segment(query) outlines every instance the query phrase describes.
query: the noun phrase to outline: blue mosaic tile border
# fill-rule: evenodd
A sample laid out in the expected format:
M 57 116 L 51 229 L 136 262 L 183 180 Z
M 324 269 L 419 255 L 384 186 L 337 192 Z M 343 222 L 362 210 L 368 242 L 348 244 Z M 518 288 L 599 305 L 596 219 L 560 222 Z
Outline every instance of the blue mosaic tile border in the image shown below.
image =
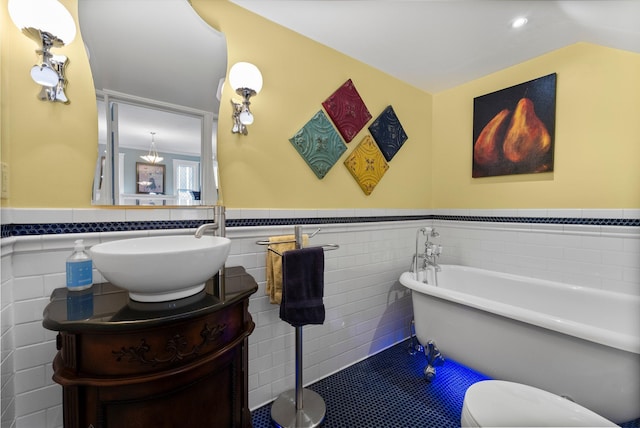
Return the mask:
M 460 216 L 438 215 L 432 215 L 431 218 L 439 220 L 460 221 L 495 222 L 524 223 L 549 224 L 593 225 L 606 226 L 640 226 L 640 219 L 599 218 L 567 218 L 545 217 L 501 217 L 479 216 Z
M 276 226 L 326 224 L 368 223 L 369 222 L 400 221 L 421 220 L 428 220 L 434 217 L 430 215 L 414 215 L 412 216 L 381 216 L 359 217 L 329 217 L 307 218 L 285 218 L 275 219 L 271 218 L 265 219 L 227 219 L 226 223 L 226 227 L 244 227 L 267 226 Z
M 414 215 L 410 216 L 386 216 L 352 217 L 291 218 L 243 219 L 226 219 L 227 228 L 240 227 L 275 226 L 288 225 L 339 224 L 396 221 L 425 220 L 435 220 L 458 221 L 516 223 L 588 225 L 640 227 L 640 219 L 594 218 L 564 218 L 542 217 L 506 217 L 472 216 L 428 215 Z M 56 234 L 131 231 L 169 229 L 186 229 L 195 228 L 213 220 L 181 220 L 179 221 L 142 221 L 120 222 L 66 223 L 28 224 L 10 224 L 1 226 L 1 237 L 45 235 Z
M 14 236 L 25 236 L 57 234 L 84 233 L 127 231 L 137 231 L 144 230 L 196 228 L 201 225 L 207 222 L 207 220 L 184 220 L 182 221 L 141 221 L 117 222 L 66 223 L 26 224 L 16 224 L 2 225 L 1 230 L 1 234 L 2 238 Z

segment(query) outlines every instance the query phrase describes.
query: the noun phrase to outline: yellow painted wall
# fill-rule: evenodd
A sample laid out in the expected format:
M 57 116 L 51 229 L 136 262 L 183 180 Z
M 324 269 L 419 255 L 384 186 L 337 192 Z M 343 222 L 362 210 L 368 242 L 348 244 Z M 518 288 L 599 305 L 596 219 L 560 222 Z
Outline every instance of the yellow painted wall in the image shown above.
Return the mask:
M 434 95 L 433 160 L 433 208 L 640 208 L 640 55 L 585 43 L 578 43 L 441 93 Z M 471 178 L 473 135 L 473 98 L 552 73 L 557 73 L 557 91 L 554 171 L 549 173 L 480 178 Z
M 261 69 L 265 82 L 262 92 L 251 101 L 255 120 L 247 136 L 231 135 L 231 88 L 226 86 L 220 114 L 218 153 L 224 204 L 231 208 L 428 208 L 431 186 L 428 170 L 431 142 L 431 96 L 374 69 L 272 23 L 226 1 L 193 0 L 195 8 L 213 26 L 226 33 L 229 50 L 229 66 L 238 61 L 254 62 Z M 36 99 L 38 89 L 29 76 L 29 70 L 36 60 L 36 44 L 17 30 L 6 13 L 7 0 L 2 0 L 3 11 L 2 24 L 2 156 L 10 167 L 10 199 L 2 201 L 4 207 L 90 207 L 91 187 L 97 151 L 97 113 L 89 65 L 80 36 L 58 52 L 69 56 L 67 95 L 72 103 L 68 105 L 42 102 Z M 321 102 L 350 77 L 375 118 L 388 104 L 393 106 L 409 137 L 403 148 L 393 159 L 389 170 L 370 196 L 365 196 L 342 163 L 367 132 L 366 127 L 347 147 L 347 151 L 322 181 L 316 177 L 288 140 L 296 132 L 321 108 Z M 68 9 L 77 17 L 77 0 L 62 0 Z
M 264 79 L 263 89 L 252 101 L 251 108 L 255 118 L 247 137 L 231 133 L 231 106 L 228 100 L 233 94 L 228 84 L 224 90 L 218 133 L 218 148 L 224 204 L 230 207 L 327 208 L 427 208 L 430 200 L 430 177 L 428 167 L 430 159 L 431 117 L 431 96 L 372 68 L 251 13 L 231 3 L 194 0 L 192 4 L 204 19 L 227 35 L 229 67 L 239 61 L 252 62 L 260 68 Z M 318 179 L 288 140 L 321 108 L 321 103 L 350 77 L 374 118 L 388 105 L 392 105 L 409 137 L 405 144 L 392 160 L 388 171 L 369 197 L 364 194 L 343 164 L 344 160 L 368 132 L 366 126 L 347 146 L 347 151 L 322 180 Z
M 251 101 L 256 119 L 247 136 L 231 135 L 230 87 L 225 87 L 218 138 L 223 201 L 230 208 L 626 208 L 640 207 L 640 119 L 640 55 L 582 43 L 574 45 L 432 96 L 225 1 L 192 0 L 195 8 L 207 21 L 227 35 L 230 66 L 238 61 L 251 61 L 261 68 L 265 82 L 262 92 Z M 1 93 L 0 138 L 2 161 L 9 165 L 10 198 L 1 200 L 4 207 L 90 207 L 91 186 L 96 158 L 97 116 L 89 64 L 79 35 L 73 43 L 57 51 L 70 57 L 68 94 L 72 104 L 66 105 L 38 101 L 38 89 L 29 76 L 28 71 L 37 59 L 35 43 L 20 33 L 7 17 L 7 0 L 1 0 Z M 555 168 L 554 173 L 471 179 L 473 98 L 553 72 L 558 74 Z M 346 80 L 351 77 L 374 117 L 391 103 L 410 137 L 391 163 L 391 167 L 371 196 L 366 197 L 341 163 L 368 131 L 363 130 L 324 179 L 319 181 L 287 140 L 321 108 L 321 102 Z M 61 0 L 73 15 L 77 17 L 77 0 Z
M 69 82 L 66 93 L 71 102 L 68 106 L 58 103 L 43 102 L 38 99 L 39 88 L 30 77 L 29 71 L 39 58 L 35 51 L 40 48 L 37 43 L 21 33 L 10 20 L 7 9 L 8 0 L 2 0 L 1 33 L 2 40 L 1 55 L 2 66 L 1 77 L 1 131 L 2 161 L 9 166 L 9 199 L 2 199 L 2 206 L 23 207 L 81 207 L 90 206 L 91 188 L 97 154 L 97 113 L 92 79 L 88 61 L 81 38 L 77 36 L 75 40 L 67 46 L 55 49 L 55 53 L 68 56 L 67 77 Z M 77 22 L 77 9 L 76 0 L 61 0 Z

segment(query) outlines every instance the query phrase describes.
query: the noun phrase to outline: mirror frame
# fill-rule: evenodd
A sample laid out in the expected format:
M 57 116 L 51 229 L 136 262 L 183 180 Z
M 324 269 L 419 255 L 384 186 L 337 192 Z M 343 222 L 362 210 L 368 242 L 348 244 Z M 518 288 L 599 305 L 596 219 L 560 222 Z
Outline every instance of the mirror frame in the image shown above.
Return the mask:
M 217 160 L 214 154 L 213 141 L 213 123 L 215 118 L 213 113 L 187 107 L 108 90 L 96 90 L 96 103 L 99 99 L 105 103 L 106 127 L 106 159 L 100 200 L 96 201 L 94 196 L 91 203 L 95 205 L 120 206 L 129 206 L 116 203 L 117 196 L 115 189 L 119 188 L 118 178 L 119 160 L 117 155 L 119 147 L 118 135 L 113 126 L 117 127 L 117 119 L 111 120 L 110 103 L 123 103 L 173 113 L 192 116 L 200 119 L 201 123 L 200 177 L 201 185 L 201 195 L 200 204 L 194 206 L 215 205 L 219 199 L 219 192 L 217 168 Z M 167 206 L 184 208 L 188 206 L 174 205 L 165 205 Z M 97 162 L 101 164 L 101 157 L 99 152 Z M 96 171 L 100 170 L 97 165 Z M 95 182 L 97 175 L 94 179 L 94 189 Z M 110 139 L 109 136 L 116 136 Z

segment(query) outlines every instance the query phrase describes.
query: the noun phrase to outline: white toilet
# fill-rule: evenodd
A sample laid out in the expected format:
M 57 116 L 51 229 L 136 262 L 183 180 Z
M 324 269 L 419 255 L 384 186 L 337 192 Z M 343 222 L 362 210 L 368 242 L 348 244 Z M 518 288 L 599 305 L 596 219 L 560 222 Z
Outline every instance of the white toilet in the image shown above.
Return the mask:
M 616 427 L 617 425 L 597 414 L 567 399 L 543 390 L 523 384 L 497 380 L 488 380 L 476 383 L 469 387 L 465 394 L 460 422 L 462 427 L 586 427 Z

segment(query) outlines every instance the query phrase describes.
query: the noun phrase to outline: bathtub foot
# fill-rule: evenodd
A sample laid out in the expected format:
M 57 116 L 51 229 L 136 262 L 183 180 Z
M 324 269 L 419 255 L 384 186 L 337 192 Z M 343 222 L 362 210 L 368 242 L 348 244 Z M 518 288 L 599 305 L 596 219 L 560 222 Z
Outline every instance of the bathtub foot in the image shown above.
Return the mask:
M 418 352 L 423 352 L 424 349 L 417 339 L 415 333 L 415 322 L 413 318 L 410 323 L 409 329 L 411 342 L 408 348 L 408 352 L 410 355 L 414 355 Z
M 424 371 L 425 380 L 430 383 L 435 377 L 436 373 L 435 367 L 443 364 L 445 360 L 436 346 L 434 341 L 429 341 L 425 347 L 424 350 L 427 362 L 427 365 Z
M 429 366 L 425 367 L 424 372 L 425 380 L 429 383 L 431 383 L 433 379 L 434 379 L 436 374 L 436 370 L 434 366 L 428 365 Z

